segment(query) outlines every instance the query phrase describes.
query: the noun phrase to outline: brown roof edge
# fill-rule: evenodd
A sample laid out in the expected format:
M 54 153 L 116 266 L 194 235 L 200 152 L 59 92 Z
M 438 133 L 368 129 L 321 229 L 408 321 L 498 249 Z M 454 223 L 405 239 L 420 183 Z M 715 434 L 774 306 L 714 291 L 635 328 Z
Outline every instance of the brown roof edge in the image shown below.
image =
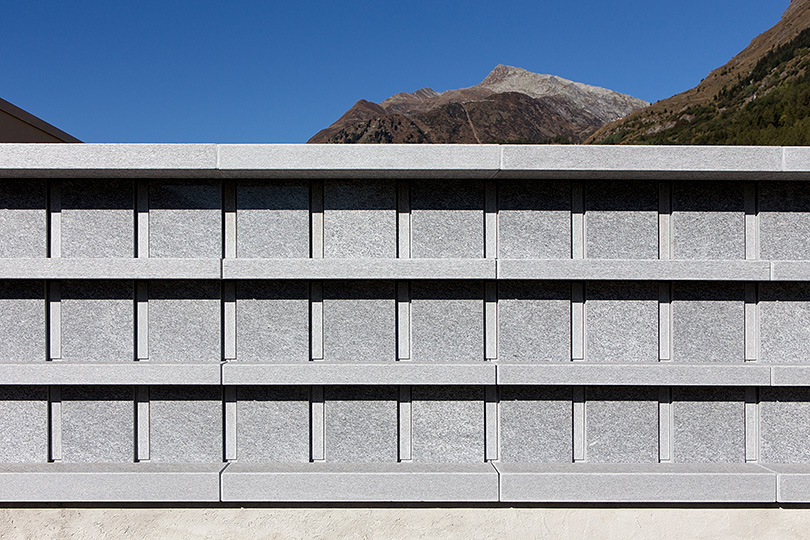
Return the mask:
M 83 142 L 50 124 L 5 100 L 0 97 L 0 111 L 4 112 L 35 128 L 48 134 L 66 143 L 79 143 Z

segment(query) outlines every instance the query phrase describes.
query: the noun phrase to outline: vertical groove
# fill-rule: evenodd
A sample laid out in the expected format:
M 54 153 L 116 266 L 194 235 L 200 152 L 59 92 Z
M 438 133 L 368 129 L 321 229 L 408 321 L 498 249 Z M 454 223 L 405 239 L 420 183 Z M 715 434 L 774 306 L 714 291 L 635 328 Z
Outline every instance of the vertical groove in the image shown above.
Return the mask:
M 669 387 L 659 387 L 659 461 L 662 463 L 672 463 L 674 460 L 674 449 L 673 430 L 674 410 L 672 400 L 672 389 Z
M 585 243 L 585 216 L 584 183 L 575 181 L 572 185 L 571 241 L 572 255 L 572 259 L 584 259 L 586 256 Z
M 399 386 L 398 416 L 398 444 L 399 462 L 412 461 L 412 409 L 411 386 Z
M 489 281 L 485 283 L 485 360 L 498 360 L 498 295 L 497 282 L 493 281 Z
M 397 282 L 397 360 L 411 360 L 411 317 L 410 294 L 410 284 L 406 281 Z
M 136 358 L 140 361 L 146 361 L 149 357 L 149 320 L 148 297 L 148 281 L 136 281 Z
M 149 386 L 136 386 L 136 440 L 137 448 L 136 461 L 141 462 L 146 462 L 150 460 L 150 390 Z
M 485 387 L 485 409 L 484 413 L 485 435 L 485 461 L 493 461 L 499 459 L 499 439 L 498 435 L 499 431 L 498 412 L 498 387 L 494 385 L 489 385 Z
M 323 309 L 323 289 L 322 282 L 318 281 L 312 281 L 310 287 L 310 323 L 311 330 L 310 334 L 311 340 L 311 360 L 321 361 L 324 357 L 323 334 L 324 330 Z
M 320 259 L 324 257 L 324 190 L 322 181 L 311 181 L 310 207 L 311 223 L 311 258 Z
M 749 260 L 759 259 L 760 255 L 759 227 L 758 210 L 758 191 L 756 182 L 750 182 L 745 184 L 744 194 L 745 226 L 745 258 Z
M 572 432 L 573 440 L 573 462 L 586 462 L 586 403 L 586 391 L 584 386 L 573 386 L 573 428 Z
M 484 204 L 485 218 L 484 226 L 485 234 L 485 239 L 484 254 L 486 259 L 496 259 L 498 247 L 498 213 L 497 184 L 493 181 L 487 181 L 485 184 L 485 200 Z
M 659 213 L 658 220 L 659 242 L 659 259 L 664 260 L 669 260 L 673 258 L 673 238 L 674 232 L 673 227 L 671 182 L 659 182 Z
M 50 180 L 49 185 L 50 190 L 49 197 L 49 214 L 48 212 L 49 226 L 48 241 L 50 258 L 61 258 L 61 246 L 62 242 L 61 229 L 61 212 L 62 208 L 61 197 L 61 182 L 57 180 Z
M 62 356 L 61 321 L 61 284 L 58 280 L 49 282 L 48 299 L 48 324 L 49 334 L 48 338 L 49 348 L 49 360 L 61 360 Z
M 411 258 L 411 213 L 410 190 L 410 185 L 408 181 L 399 181 L 397 184 L 398 195 L 397 193 L 397 257 L 405 259 Z
M 137 182 L 136 189 L 136 222 L 137 220 L 136 231 L 137 242 L 136 249 L 136 258 L 149 258 L 149 181 L 144 180 Z
M 673 323 L 672 300 L 672 286 L 671 282 L 659 282 L 659 361 L 671 361 L 673 357 Z
M 236 359 L 237 353 L 236 318 L 236 284 L 232 281 L 223 281 L 222 286 L 223 318 L 223 360 L 230 360 Z
M 237 225 L 236 202 L 236 185 L 235 181 L 224 181 L 223 184 L 223 239 L 224 244 L 223 249 L 224 258 L 232 259 L 237 257 Z
M 54 462 L 62 462 L 62 414 L 61 391 L 61 386 L 56 385 L 49 388 L 49 461 Z
M 572 361 L 584 361 L 585 357 L 585 284 L 582 282 L 573 282 L 571 286 L 571 355 Z
M 759 389 L 755 387 L 745 387 L 745 461 L 754 463 L 759 461 L 759 434 L 760 430 L 759 405 Z
M 311 461 L 324 461 L 325 457 L 324 440 L 324 390 L 323 386 L 312 386 L 311 391 L 311 401 L 310 405 L 311 413 L 311 437 Z
M 234 386 L 224 386 L 223 394 L 224 400 L 224 441 L 225 445 L 224 454 L 225 461 L 235 461 L 238 459 L 237 446 L 237 388 Z
M 744 320 L 745 334 L 744 338 L 745 342 L 745 362 L 755 361 L 759 359 L 760 333 L 760 321 L 758 299 L 758 291 L 759 287 L 757 283 L 745 283 L 745 303 Z

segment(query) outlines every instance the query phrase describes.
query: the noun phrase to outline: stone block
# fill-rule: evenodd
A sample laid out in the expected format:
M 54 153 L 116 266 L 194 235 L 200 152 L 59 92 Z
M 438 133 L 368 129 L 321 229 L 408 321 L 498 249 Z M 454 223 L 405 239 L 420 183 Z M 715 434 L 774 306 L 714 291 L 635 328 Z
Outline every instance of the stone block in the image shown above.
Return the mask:
M 708 363 L 713 362 L 744 362 L 745 358 L 745 287 L 743 283 L 717 283 L 683 282 L 673 284 L 672 314 L 673 318 L 673 360 L 680 362 Z
M 220 283 L 213 281 L 151 281 L 149 285 L 149 350 L 150 360 L 161 362 L 200 362 L 204 361 L 217 362 L 222 359 L 220 334 L 221 316 L 221 299 Z
M 150 458 L 152 462 L 161 463 L 177 462 L 182 463 L 200 462 L 213 463 L 223 461 L 223 415 L 222 388 L 218 386 L 153 386 L 150 390 Z
M 76 462 L 107 463 L 113 462 L 130 463 L 134 461 L 135 455 L 134 395 L 132 386 L 63 386 L 62 391 L 62 458 L 64 462 Z
M 658 259 L 658 185 L 654 182 L 632 181 L 634 182 L 588 182 L 585 187 L 586 229 L 586 257 L 596 259 Z
M 471 463 L 484 461 L 484 387 L 442 386 L 421 386 L 412 388 L 412 455 L 414 462 L 440 463 L 445 462 Z
M 0 423 L 3 442 L 0 446 L 0 462 L 24 462 L 45 463 L 48 458 L 48 388 L 44 386 L 0 386 Z
M 810 405 L 810 388 L 760 388 L 760 463 L 806 463 L 810 462 Z
M 38 258 L 47 256 L 47 195 L 46 180 L 12 180 L 0 183 L 0 238 L 4 238 L 0 245 L 0 258 Z
M 396 462 L 398 458 L 398 386 L 331 386 L 324 389 L 324 457 L 327 462 Z
M 760 339 L 760 361 L 767 363 L 806 363 L 810 357 L 810 283 L 759 283 Z
M 745 259 L 745 231 L 744 184 L 739 182 L 672 182 L 673 255 L 677 259 L 715 260 Z
M 571 462 L 573 454 L 573 439 L 572 392 L 571 387 L 515 386 L 500 387 L 500 460 L 506 462 Z
M 324 258 L 397 258 L 397 186 L 394 180 L 333 180 L 324 183 Z
M 15 281 L 3 280 L 0 284 L 0 362 L 33 362 L 44 361 L 47 355 L 46 339 L 45 286 L 43 281 Z
M 222 209 L 221 202 L 222 190 L 220 181 L 208 181 L 198 180 L 193 182 L 173 181 L 151 181 L 149 189 L 149 256 L 161 258 L 205 258 L 222 256 Z
M 68 258 L 131 258 L 135 256 L 135 231 L 134 184 L 130 181 L 121 181 L 113 183 L 106 180 L 79 180 L 61 182 L 61 256 Z
M 787 260 L 810 259 L 810 191 L 803 182 L 761 182 L 759 186 L 759 219 L 760 257 L 767 260 Z
M 249 387 L 245 386 L 237 389 L 237 459 L 241 462 L 309 462 L 310 453 L 309 388 L 304 386 L 287 386 L 279 387 L 261 386 Z
M 244 258 L 308 258 L 310 253 L 309 222 L 309 181 L 293 181 L 255 182 L 239 181 L 237 188 L 237 256 Z
M 659 294 L 657 282 L 618 282 L 602 281 L 587 283 L 585 288 L 586 296 L 585 311 L 586 327 L 586 359 L 590 362 L 657 362 L 659 357 L 658 330 L 658 308 Z
M 416 180 L 411 183 L 411 253 L 413 258 L 483 258 L 484 254 L 484 195 L 483 182 L 466 180 L 462 181 L 449 180 L 438 183 L 434 181 Z
M 323 286 L 324 336 L 324 360 L 340 362 L 378 362 L 394 361 L 396 357 L 396 316 L 395 283 L 390 281 L 373 282 L 363 281 L 326 281 Z
M 133 281 L 103 281 L 91 280 L 89 281 L 67 281 L 62 283 L 61 288 L 62 298 L 61 302 L 62 316 L 61 324 L 62 334 L 62 359 L 66 361 L 86 362 L 91 361 L 134 361 L 135 310 Z
M 484 360 L 483 317 L 484 306 L 483 283 L 477 281 L 466 282 L 416 281 L 411 283 L 412 360 L 416 362 L 466 362 L 471 363 Z
M 500 281 L 498 285 L 498 357 L 501 362 L 567 362 L 571 360 L 571 284 L 567 282 L 515 281 Z
M 515 259 L 523 258 L 536 259 L 567 259 L 571 257 L 571 212 L 572 194 L 570 182 L 547 182 L 506 180 L 498 183 L 499 208 L 498 225 L 498 258 Z
M 586 391 L 586 459 L 592 463 L 657 463 L 659 456 L 658 441 L 659 434 L 658 417 L 658 387 L 589 387 Z
M 676 463 L 720 462 L 745 462 L 745 390 L 741 388 L 728 388 L 674 387 L 672 391 L 674 453 L 673 458 Z
M 309 358 L 309 284 L 305 281 L 248 281 L 236 283 L 237 360 L 259 362 L 307 362 Z

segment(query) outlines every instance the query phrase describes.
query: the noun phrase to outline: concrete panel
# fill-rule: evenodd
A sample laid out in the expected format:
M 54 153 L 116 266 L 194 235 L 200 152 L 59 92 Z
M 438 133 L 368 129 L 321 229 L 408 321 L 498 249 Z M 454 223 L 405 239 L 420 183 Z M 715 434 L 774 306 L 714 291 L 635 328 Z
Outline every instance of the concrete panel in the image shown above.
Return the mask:
M 309 462 L 309 388 L 304 386 L 273 387 L 267 386 L 239 387 L 237 392 L 237 459 L 241 462 Z
M 571 387 L 511 386 L 500 388 L 500 460 L 506 462 L 571 462 L 573 454 L 573 437 L 572 394 Z
M 617 280 L 644 281 L 657 280 L 672 281 L 676 280 L 689 281 L 766 281 L 771 279 L 771 263 L 767 261 L 744 260 L 736 261 L 641 260 L 635 259 L 599 260 L 595 259 L 579 260 L 537 260 L 503 259 L 498 261 L 498 279 L 570 280 Z M 777 267 L 793 274 L 797 269 L 783 269 L 792 263 L 774 263 L 774 275 Z
M 149 189 L 149 253 L 151 257 L 166 258 L 202 258 L 222 256 L 222 228 L 221 203 L 222 189 L 219 181 L 198 181 L 193 182 L 167 181 L 151 181 Z
M 768 469 L 777 473 L 777 501 L 781 503 L 805 503 L 810 502 L 810 465 L 805 463 L 799 464 L 769 464 L 765 465 Z
M 0 286 L 0 362 L 33 362 L 44 361 L 47 355 L 46 346 L 46 321 L 45 286 L 43 281 L 1 281 Z
M 589 463 L 653 463 L 658 461 L 658 387 L 589 387 L 586 392 L 586 458 Z
M 446 181 L 439 183 L 421 180 L 411 182 L 411 246 L 413 258 L 484 258 L 484 217 L 483 212 L 484 198 L 483 181 Z
M 659 354 L 658 347 L 658 305 L 659 295 L 657 282 L 637 282 L 625 283 L 604 281 L 606 282 L 588 282 L 585 287 L 586 299 L 586 360 L 592 362 L 657 362 Z
M 177 387 L 155 386 L 150 389 L 150 460 L 157 463 L 218 462 L 223 461 L 223 415 L 222 388 L 217 386 L 181 386 Z
M 571 284 L 567 282 L 532 282 L 502 281 L 498 283 L 498 359 L 503 362 L 567 362 L 571 360 Z
M 64 386 L 61 391 L 62 403 L 62 458 L 64 462 L 85 462 L 98 463 L 113 462 L 132 463 L 135 457 L 134 424 L 134 397 L 133 388 L 128 386 L 81 386 Z
M 484 387 L 421 386 L 412 388 L 412 455 L 414 462 L 440 463 L 445 462 L 482 462 L 484 458 Z
M 117 182 L 113 184 L 105 180 L 62 181 L 61 190 L 61 257 L 98 258 L 104 257 L 119 258 L 130 258 L 135 256 L 135 231 L 134 186 L 133 182 Z
M 585 192 L 586 222 L 586 257 L 596 259 L 658 259 L 658 187 L 656 182 L 634 182 L 590 182 L 586 184 Z
M 305 281 L 251 281 L 236 283 L 237 360 L 242 361 L 267 362 L 307 362 L 309 358 L 309 284 Z
M 48 388 L 44 386 L 0 386 L 0 432 L 3 442 L 0 446 L 0 462 L 46 462 L 48 458 Z
M 745 390 L 740 388 L 677 388 L 672 388 L 673 410 L 674 462 L 679 463 L 720 462 L 745 462 Z
M 396 462 L 398 455 L 397 427 L 398 423 L 398 386 L 335 386 L 324 388 L 324 457 L 327 462 Z
M 803 182 L 762 182 L 759 186 L 759 218 L 760 254 L 763 259 L 782 260 L 810 259 L 810 191 Z
M 672 187 L 673 252 L 675 259 L 722 260 L 745 259 L 745 233 L 744 184 L 739 182 L 673 182 Z
M 0 238 L 4 238 L 0 245 L 0 258 L 34 258 L 47 256 L 47 247 L 46 182 L 41 180 L 9 181 L 0 183 Z
M 395 283 L 391 281 L 372 282 L 354 281 L 328 281 L 323 284 L 324 342 L 324 360 L 339 362 L 375 362 L 396 361 L 396 296 Z
M 225 259 L 222 263 L 225 279 L 369 279 L 375 280 L 445 279 L 496 279 L 496 261 L 481 259 L 238 259 Z M 0 260 L 0 277 L 17 271 L 14 267 L 9 267 Z M 765 263 L 767 273 L 770 269 L 768 263 Z
M 237 256 L 251 258 L 309 258 L 309 181 L 277 181 L 273 183 L 240 181 L 237 186 Z
M 220 334 L 221 314 L 220 283 L 212 281 L 154 281 L 149 283 L 149 342 L 150 360 L 161 362 L 199 362 L 203 361 L 218 362 L 222 359 Z
M 396 182 L 391 180 L 337 180 L 324 183 L 324 258 L 397 258 L 397 219 Z
M 503 181 L 498 183 L 499 208 L 498 217 L 498 254 L 499 258 L 514 259 L 524 258 L 535 259 L 567 259 L 571 257 L 571 186 L 569 182 Z
M 760 361 L 768 363 L 810 363 L 810 283 L 761 283 L 759 287 L 760 343 Z
M 134 285 L 132 281 L 71 281 L 63 282 L 61 286 L 62 296 L 61 304 L 62 314 L 62 359 L 66 361 L 88 362 L 97 361 L 133 361 L 135 324 Z
M 743 283 L 720 284 L 716 283 L 674 283 L 672 307 L 673 319 L 673 360 L 679 362 L 707 363 L 712 362 L 745 362 L 745 323 L 744 319 L 745 303 L 745 287 Z
M 760 388 L 760 463 L 805 463 L 810 462 L 810 406 L 810 388 Z
M 482 282 L 457 282 L 421 281 L 411 283 L 412 351 L 412 360 L 416 362 L 465 362 L 472 363 L 484 360 L 483 318 L 484 302 Z

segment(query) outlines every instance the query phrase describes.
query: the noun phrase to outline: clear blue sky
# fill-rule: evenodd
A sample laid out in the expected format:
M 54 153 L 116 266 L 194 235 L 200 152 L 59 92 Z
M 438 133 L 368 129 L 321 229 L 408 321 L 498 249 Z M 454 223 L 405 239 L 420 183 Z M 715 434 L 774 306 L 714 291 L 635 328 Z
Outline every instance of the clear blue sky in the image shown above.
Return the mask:
M 87 142 L 302 142 L 335 120 L 359 98 L 380 101 L 394 93 L 429 86 L 438 91 L 478 84 L 496 64 L 502 63 L 612 89 L 654 102 L 696 85 L 712 69 L 725 63 L 756 36 L 776 23 L 790 0 L 573 1 L 568 0 L 480 2 L 476 1 L 265 1 L 79 0 L 5 0 L 0 21 L 0 96 Z

